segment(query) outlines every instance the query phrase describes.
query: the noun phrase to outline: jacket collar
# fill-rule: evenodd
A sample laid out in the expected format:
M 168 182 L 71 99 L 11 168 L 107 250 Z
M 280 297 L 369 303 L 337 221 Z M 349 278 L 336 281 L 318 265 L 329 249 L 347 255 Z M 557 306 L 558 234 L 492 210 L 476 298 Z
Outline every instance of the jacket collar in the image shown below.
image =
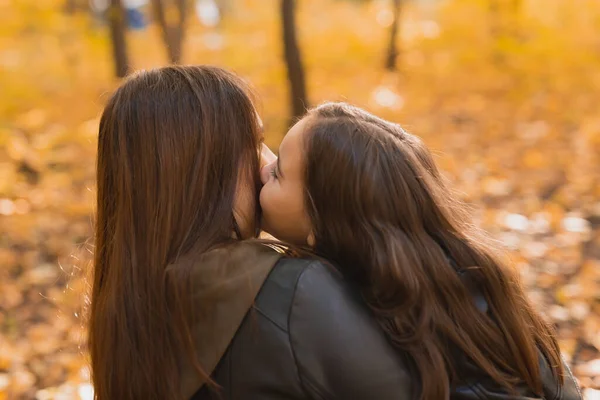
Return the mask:
M 204 372 L 210 376 L 227 349 L 270 271 L 282 255 L 281 250 L 255 241 L 246 241 L 212 250 L 202 255 L 194 264 L 191 275 L 194 321 L 191 327 L 191 331 L 197 359 Z M 207 382 L 196 372 L 187 353 L 179 356 L 181 376 L 180 391 L 184 399 L 188 399 Z

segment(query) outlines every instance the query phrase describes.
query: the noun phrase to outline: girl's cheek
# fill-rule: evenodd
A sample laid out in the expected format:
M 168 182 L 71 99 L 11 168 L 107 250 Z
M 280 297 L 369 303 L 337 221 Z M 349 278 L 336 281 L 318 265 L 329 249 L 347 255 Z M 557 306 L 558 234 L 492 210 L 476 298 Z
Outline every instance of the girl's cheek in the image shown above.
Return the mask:
M 262 188 L 259 199 L 261 206 L 266 212 L 271 213 L 276 212 L 281 205 L 280 203 L 279 188 L 275 186 L 278 184 L 272 179 Z
M 262 188 L 260 192 L 259 199 L 260 205 L 263 210 L 268 209 L 269 207 L 269 182 L 262 187 Z

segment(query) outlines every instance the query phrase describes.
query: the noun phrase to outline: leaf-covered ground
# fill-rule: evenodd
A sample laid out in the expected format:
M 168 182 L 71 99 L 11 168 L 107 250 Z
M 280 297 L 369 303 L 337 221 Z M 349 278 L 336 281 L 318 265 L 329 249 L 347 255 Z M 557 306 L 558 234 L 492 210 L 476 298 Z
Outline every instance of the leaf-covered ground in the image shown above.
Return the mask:
M 299 0 L 299 29 L 311 101 L 344 100 L 357 103 L 419 135 L 435 150 L 438 161 L 463 198 L 473 204 L 476 221 L 505 245 L 540 311 L 556 324 L 561 348 L 590 399 L 598 399 L 600 388 L 600 122 L 600 6 L 596 1 L 526 0 L 519 2 L 500 1 L 498 10 L 490 9 L 484 0 L 448 0 L 441 7 L 407 6 L 403 11 L 399 73 L 385 73 L 382 68 L 391 14 L 388 1 Z M 86 14 L 65 15 L 58 0 L 0 0 L 0 289 L 0 399 L 92 398 L 86 366 L 84 304 L 93 240 L 94 163 L 98 116 L 108 95 L 118 83 L 113 78 L 106 28 Z M 278 4 L 275 0 L 238 0 L 219 26 L 208 29 L 193 19 L 185 46 L 185 62 L 218 64 L 236 70 L 255 85 L 269 144 L 276 148 L 287 123 L 287 89 L 280 48 Z M 163 65 L 166 55 L 154 26 L 128 34 L 131 62 L 137 69 Z

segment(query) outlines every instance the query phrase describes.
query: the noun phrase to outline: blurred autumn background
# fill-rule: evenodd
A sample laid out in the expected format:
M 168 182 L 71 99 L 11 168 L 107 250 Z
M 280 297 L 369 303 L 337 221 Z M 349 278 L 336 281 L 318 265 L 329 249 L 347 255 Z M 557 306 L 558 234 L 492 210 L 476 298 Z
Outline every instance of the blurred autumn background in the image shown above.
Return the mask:
M 292 117 L 325 100 L 346 100 L 400 123 L 434 149 L 441 167 L 466 199 L 475 205 L 476 220 L 510 250 L 516 268 L 521 272 L 533 300 L 558 329 L 560 347 L 589 399 L 600 399 L 600 2 L 593 0 L 0 0 L 0 399 L 92 399 L 88 378 L 82 311 L 86 301 L 86 279 L 92 247 L 95 153 L 99 113 L 112 90 L 128 72 L 174 62 L 215 64 L 234 70 L 253 84 L 260 99 L 258 106 L 266 129 L 267 144 L 276 149 Z

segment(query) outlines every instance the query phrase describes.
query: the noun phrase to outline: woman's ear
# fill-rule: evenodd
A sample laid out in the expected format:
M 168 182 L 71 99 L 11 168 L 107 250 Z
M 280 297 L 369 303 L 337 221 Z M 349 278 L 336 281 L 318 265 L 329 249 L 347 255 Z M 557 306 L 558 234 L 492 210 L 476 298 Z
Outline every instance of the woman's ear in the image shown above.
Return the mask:
M 306 239 L 307 243 L 310 247 L 314 247 L 315 245 L 315 236 L 313 231 L 311 230 Z

